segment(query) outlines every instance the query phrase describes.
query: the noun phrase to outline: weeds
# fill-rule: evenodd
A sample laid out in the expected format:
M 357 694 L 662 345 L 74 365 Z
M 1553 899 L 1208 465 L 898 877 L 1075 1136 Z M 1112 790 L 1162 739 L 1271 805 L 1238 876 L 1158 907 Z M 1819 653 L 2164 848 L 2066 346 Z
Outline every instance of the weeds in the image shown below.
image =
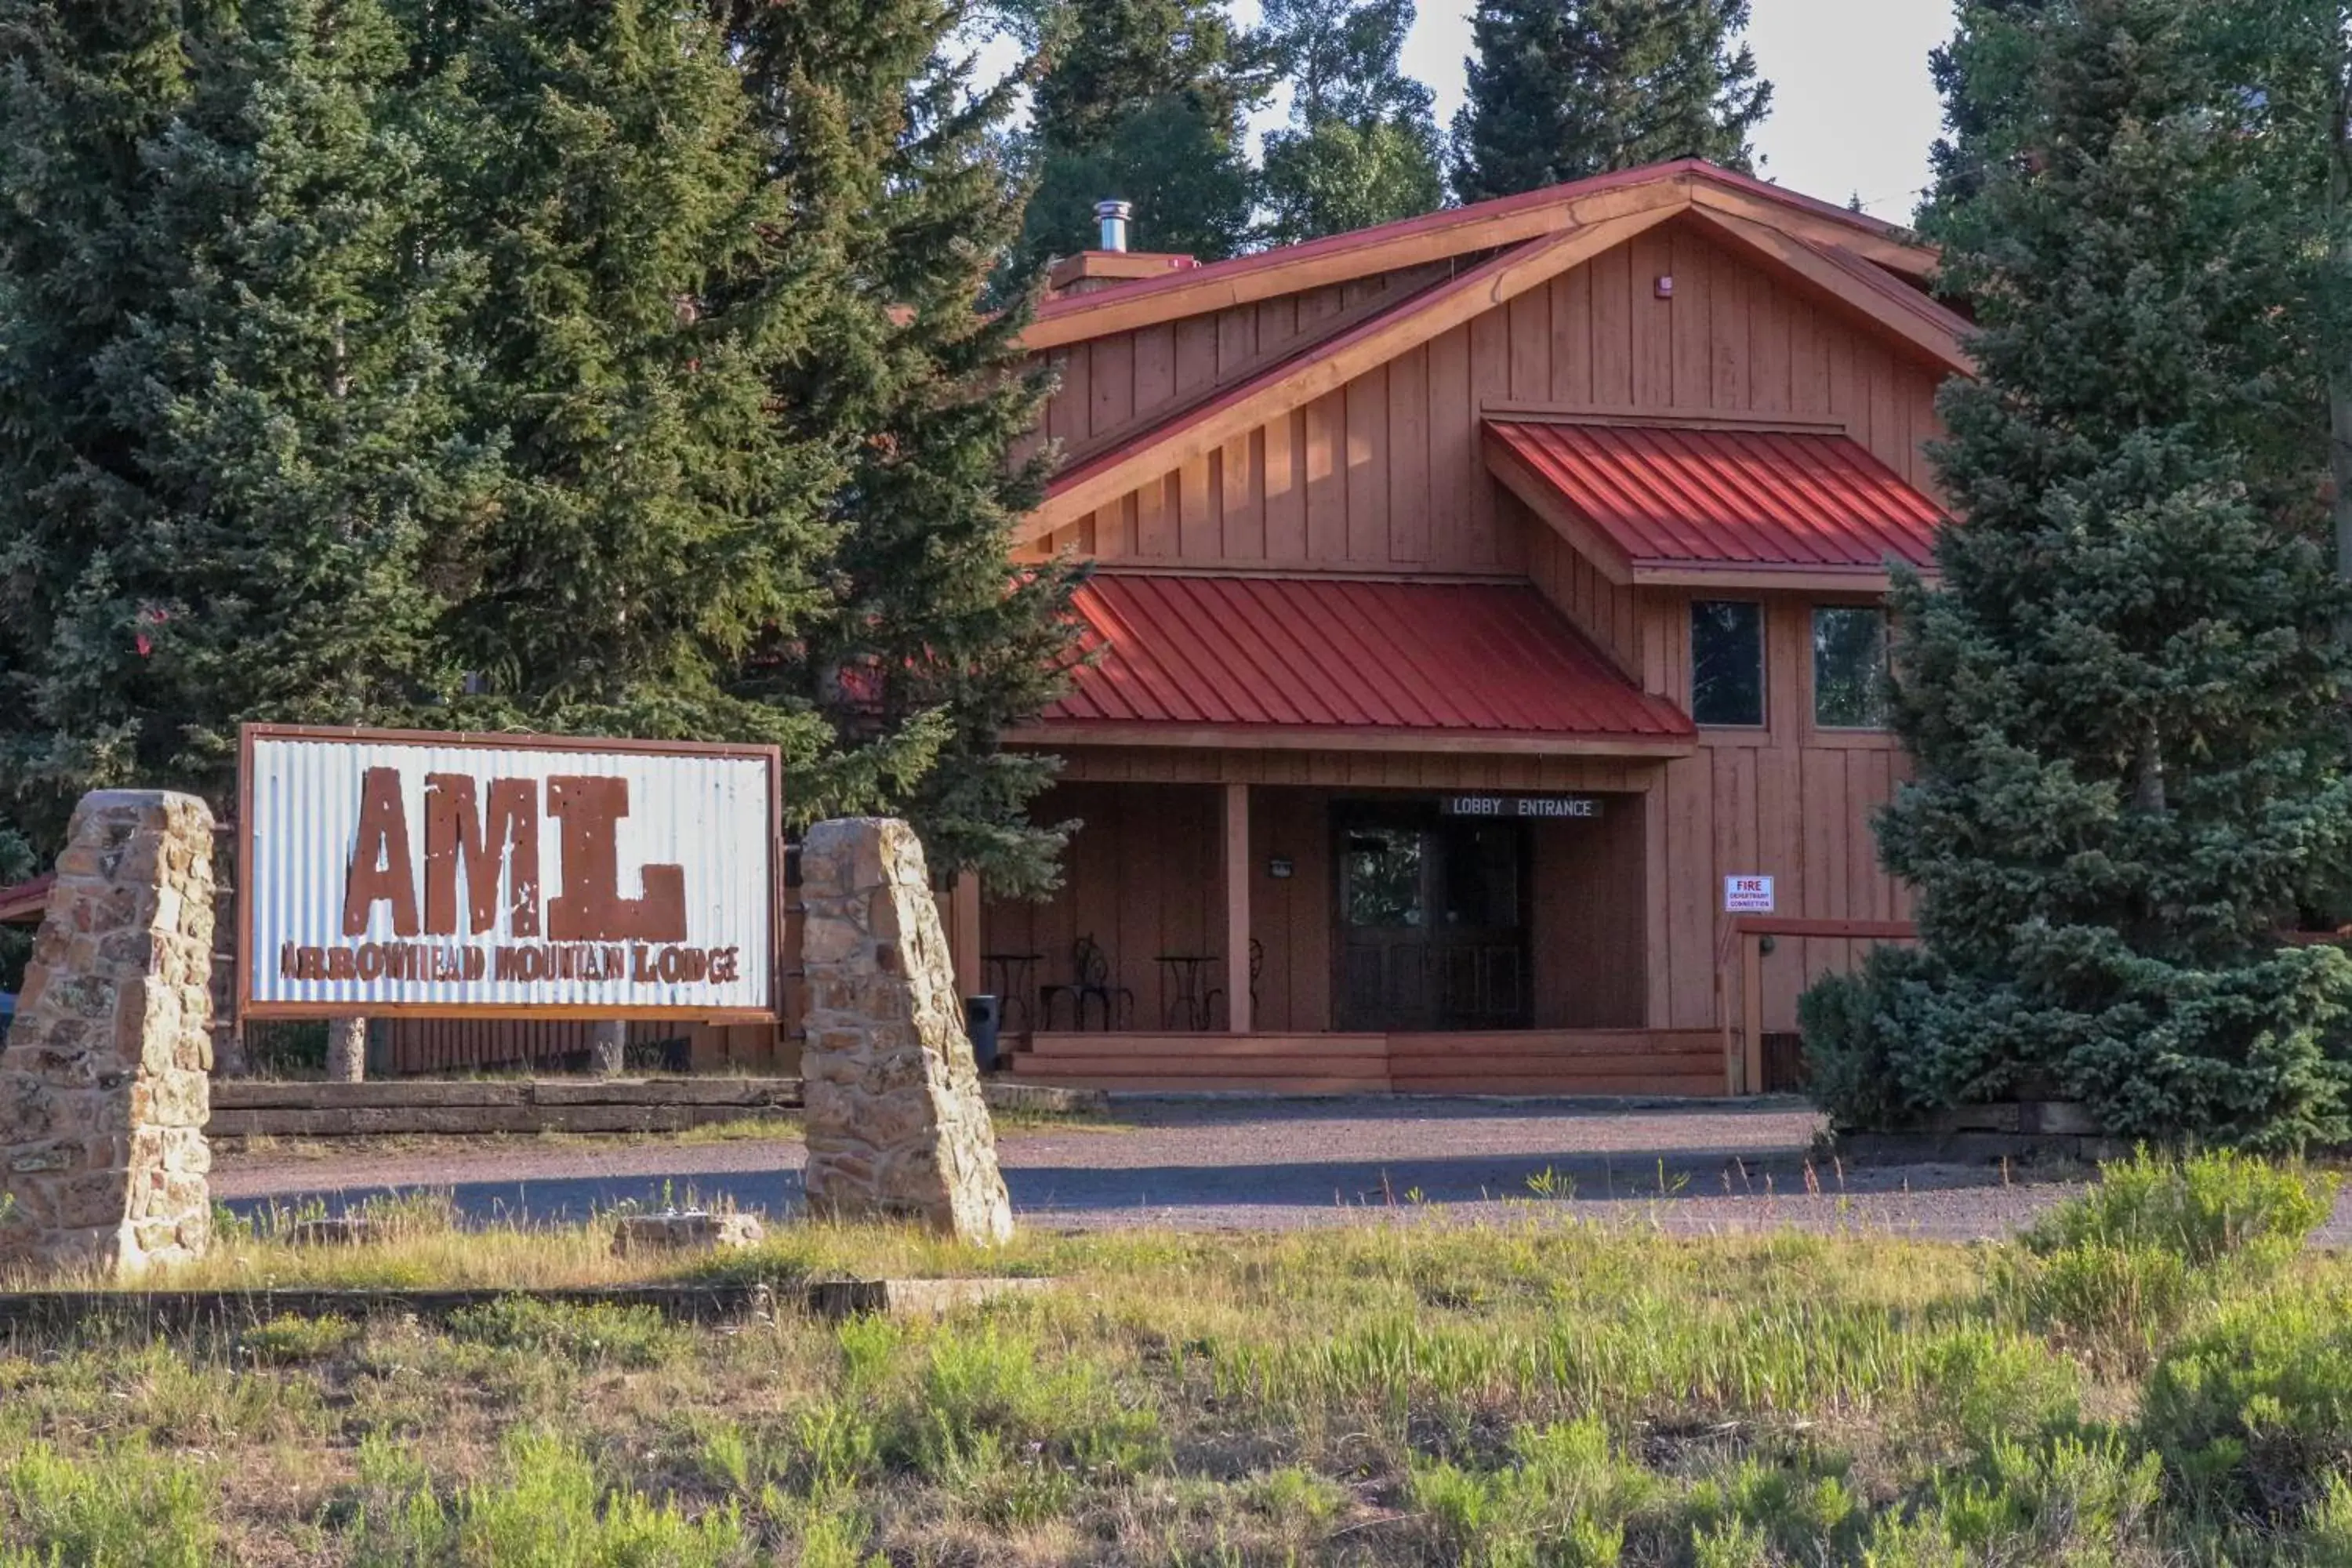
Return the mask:
M 0 1340 L 0 1565 L 193 1564 L 251 1561 L 394 1565 L 793 1563 L 825 1568 L 898 1563 L 1545 1565 L 1615 1563 L 1688 1568 L 2352 1564 L 2352 1259 L 2294 1250 L 2326 1190 L 2303 1174 L 2231 1162 L 2137 1163 L 2012 1247 L 1956 1248 L 1859 1235 L 1685 1237 L 1535 1217 L 1505 1226 L 1354 1226 L 1286 1236 L 1034 1235 L 984 1256 L 900 1230 L 823 1224 L 781 1227 L 765 1246 L 667 1275 L 793 1280 L 847 1272 L 951 1273 L 1002 1267 L 1059 1277 L 1057 1289 L 929 1322 L 776 1321 L 704 1330 L 633 1310 L 505 1299 L 435 1323 L 289 1317 L 157 1339 L 126 1329 Z M 426 1201 L 376 1212 L 364 1246 L 297 1250 L 272 1240 L 272 1218 L 201 1267 L 215 1280 L 514 1280 L 574 1283 L 612 1276 L 605 1230 L 463 1232 Z

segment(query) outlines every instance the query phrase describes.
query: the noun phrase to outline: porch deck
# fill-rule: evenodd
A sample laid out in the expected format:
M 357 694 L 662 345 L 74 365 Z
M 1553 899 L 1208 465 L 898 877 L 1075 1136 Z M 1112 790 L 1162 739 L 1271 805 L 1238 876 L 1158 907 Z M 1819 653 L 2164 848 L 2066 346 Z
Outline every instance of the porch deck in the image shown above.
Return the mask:
M 1728 1090 L 1723 1038 L 1718 1031 L 1627 1029 L 1538 1029 L 1483 1033 L 1264 1033 L 1242 1035 L 1201 1032 L 1038 1033 L 1010 1058 L 1011 1071 L 1023 1081 L 1124 1090 L 1261 1090 L 1297 1093 L 1440 1093 L 1723 1097 Z

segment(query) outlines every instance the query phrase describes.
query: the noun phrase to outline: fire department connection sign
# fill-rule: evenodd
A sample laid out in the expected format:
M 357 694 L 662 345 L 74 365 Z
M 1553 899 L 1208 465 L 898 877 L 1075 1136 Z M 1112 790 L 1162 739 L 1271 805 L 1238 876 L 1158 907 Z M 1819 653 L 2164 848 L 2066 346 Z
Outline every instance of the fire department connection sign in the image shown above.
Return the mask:
M 239 1004 L 255 1018 L 411 1014 L 764 1020 L 775 1016 L 780 759 L 774 748 L 247 726 L 241 756 Z

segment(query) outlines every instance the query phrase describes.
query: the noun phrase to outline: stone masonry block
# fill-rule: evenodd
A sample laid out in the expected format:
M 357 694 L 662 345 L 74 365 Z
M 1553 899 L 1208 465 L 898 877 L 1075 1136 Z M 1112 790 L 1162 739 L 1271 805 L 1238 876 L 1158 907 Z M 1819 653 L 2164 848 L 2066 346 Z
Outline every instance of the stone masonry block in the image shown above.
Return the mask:
M 210 932 L 213 927 L 212 818 L 201 800 L 166 791 L 94 791 L 78 805 L 0 1068 L 0 1194 L 9 1200 L 0 1229 L 0 1268 L 126 1277 L 199 1254 L 209 1239 L 208 1152 L 202 1131 L 208 1106 Z
M 803 954 L 812 1005 L 804 1047 L 806 1189 L 812 1207 L 841 1215 L 914 1218 L 959 1239 L 991 1245 L 1009 1239 L 1013 1224 L 947 944 L 918 837 L 907 823 L 887 817 L 820 822 L 809 830 L 802 853 L 804 900 Z

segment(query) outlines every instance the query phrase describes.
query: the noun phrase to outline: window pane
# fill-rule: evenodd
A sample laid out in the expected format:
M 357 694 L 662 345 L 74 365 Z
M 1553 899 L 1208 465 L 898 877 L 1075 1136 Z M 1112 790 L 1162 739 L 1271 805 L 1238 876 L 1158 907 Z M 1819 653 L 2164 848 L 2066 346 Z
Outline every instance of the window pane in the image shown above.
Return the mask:
M 1425 922 L 1423 903 L 1423 837 L 1417 830 L 1367 827 L 1347 835 L 1343 862 L 1342 909 L 1348 925 L 1367 928 L 1418 928 Z
M 1756 603 L 1729 601 L 1695 601 L 1691 605 L 1692 716 L 1696 723 L 1706 725 L 1760 726 L 1764 721 L 1762 608 Z
M 1812 616 L 1814 707 L 1815 723 L 1827 728 L 1879 729 L 1885 725 L 1885 695 L 1883 683 L 1885 657 L 1885 625 L 1883 611 L 1870 607 L 1816 607 Z

